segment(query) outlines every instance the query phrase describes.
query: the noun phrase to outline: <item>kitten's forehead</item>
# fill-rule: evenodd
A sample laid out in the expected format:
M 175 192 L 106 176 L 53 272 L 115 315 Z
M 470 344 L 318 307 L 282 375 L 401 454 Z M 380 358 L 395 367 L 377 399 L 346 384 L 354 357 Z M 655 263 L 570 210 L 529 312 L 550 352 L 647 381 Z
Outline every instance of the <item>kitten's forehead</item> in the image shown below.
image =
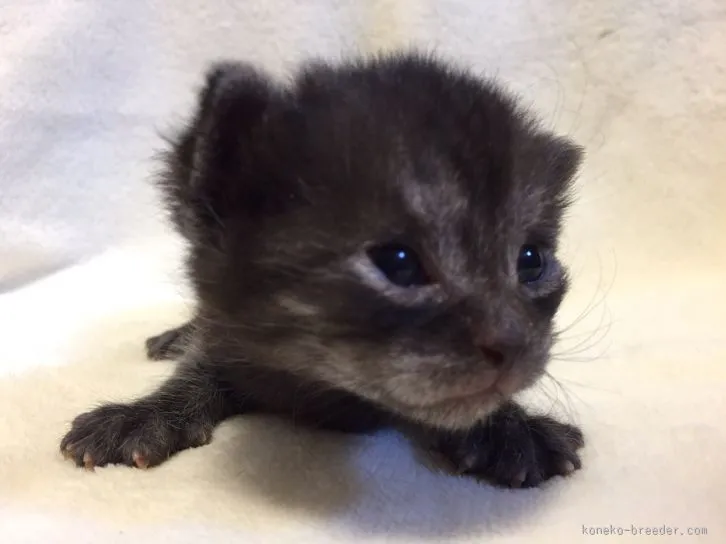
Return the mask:
M 408 172 L 399 179 L 401 199 L 408 213 L 427 239 L 426 243 L 437 259 L 446 261 L 446 267 L 451 272 L 465 273 L 463 267 L 472 260 L 496 258 L 501 250 L 518 243 L 522 243 L 527 231 L 538 222 L 548 197 L 547 191 L 535 182 L 525 180 L 509 164 L 496 166 L 497 176 L 479 179 L 468 179 L 451 164 L 433 160 L 431 154 L 427 157 L 428 167 L 420 170 L 427 172 L 428 179 L 422 179 Z M 497 157 L 482 157 L 477 160 L 496 161 Z
M 409 216 L 418 228 L 419 238 L 431 265 L 449 284 L 467 292 L 479 286 L 511 276 L 518 249 L 523 244 L 534 243 L 556 248 L 561 211 L 562 183 L 556 180 L 559 174 L 552 162 L 559 150 L 553 156 L 553 147 L 560 144 L 550 138 L 525 134 L 509 141 L 506 151 L 500 154 L 488 153 L 485 141 L 480 154 L 466 157 L 469 162 L 456 162 L 440 151 L 432 149 L 424 155 L 423 166 L 406 169 L 398 182 L 402 202 Z
M 466 275 L 467 249 L 461 242 L 462 225 L 471 215 L 471 199 L 459 182 L 452 175 L 443 173 L 438 174 L 448 178 L 424 182 L 406 175 L 401 181 L 401 189 L 402 199 L 409 215 L 416 223 L 419 231 L 425 239 L 421 241 L 437 262 L 438 268 L 445 268 L 440 272 L 461 277 Z
M 470 197 L 455 177 L 455 174 L 442 172 L 436 175 L 445 176 L 446 179 L 423 181 L 405 174 L 400 182 L 403 200 L 410 214 L 416 218 L 419 223 L 427 227 L 442 229 L 448 225 L 459 222 L 469 213 L 471 201 Z

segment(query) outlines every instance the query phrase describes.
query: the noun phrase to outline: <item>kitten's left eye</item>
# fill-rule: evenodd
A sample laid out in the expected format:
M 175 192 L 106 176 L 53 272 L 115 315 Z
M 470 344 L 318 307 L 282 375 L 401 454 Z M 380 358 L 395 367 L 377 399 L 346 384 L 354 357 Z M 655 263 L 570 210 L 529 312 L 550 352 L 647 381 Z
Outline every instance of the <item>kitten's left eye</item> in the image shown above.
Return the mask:
M 368 249 L 368 255 L 375 266 L 394 284 L 403 287 L 411 287 L 429 284 L 430 280 L 417 254 L 409 247 L 399 244 L 386 244 Z
M 536 245 L 526 244 L 521 247 L 519 253 L 517 261 L 517 272 L 520 283 L 530 283 L 539 280 L 543 274 L 545 266 L 545 260 L 540 250 Z

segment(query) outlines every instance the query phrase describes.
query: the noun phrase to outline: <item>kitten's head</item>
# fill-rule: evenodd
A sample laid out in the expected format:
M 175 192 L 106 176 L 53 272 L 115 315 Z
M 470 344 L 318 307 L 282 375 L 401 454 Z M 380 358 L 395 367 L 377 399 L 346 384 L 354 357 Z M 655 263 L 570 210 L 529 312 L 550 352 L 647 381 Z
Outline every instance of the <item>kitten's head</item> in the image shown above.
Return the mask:
M 509 98 L 491 84 L 429 57 L 398 55 L 332 67 L 321 64 L 307 67 L 285 85 L 244 64 L 219 64 L 210 74 L 194 121 L 171 154 L 170 169 L 163 183 L 176 224 L 192 243 L 190 270 L 214 342 L 227 359 L 251 360 L 348 390 L 409 418 L 448 428 L 466 427 L 485 416 L 503 400 L 536 381 L 545 367 L 552 340 L 553 318 L 567 287 L 565 272 L 556 255 L 561 218 L 581 155 L 577 146 L 540 130 Z

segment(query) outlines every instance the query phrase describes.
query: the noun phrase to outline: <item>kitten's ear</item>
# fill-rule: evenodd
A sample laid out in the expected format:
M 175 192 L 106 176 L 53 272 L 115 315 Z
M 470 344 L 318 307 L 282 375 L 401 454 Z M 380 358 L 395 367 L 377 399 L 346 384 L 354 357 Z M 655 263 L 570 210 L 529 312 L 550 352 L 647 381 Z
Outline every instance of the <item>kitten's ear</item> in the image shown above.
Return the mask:
M 559 202 L 563 205 L 567 205 L 571 197 L 570 192 L 576 175 L 584 158 L 584 149 L 577 145 L 568 138 L 547 133 L 541 133 L 536 135 L 525 152 L 531 168 L 531 174 L 541 181 L 544 179 L 545 185 L 551 197 L 555 202 Z
M 548 147 L 548 159 L 551 175 L 562 184 L 569 185 L 577 173 L 584 159 L 584 149 L 565 137 L 557 137 L 550 140 Z
M 258 136 L 267 112 L 278 92 L 267 75 L 247 64 L 226 62 L 216 64 L 207 72 L 206 83 L 199 96 L 198 109 L 194 127 L 194 152 L 190 182 L 192 190 L 220 217 L 228 215 L 236 203 L 245 198 L 245 191 L 255 191 L 254 183 L 259 183 L 251 166 L 260 143 Z
M 262 202 L 260 195 L 270 194 L 273 188 L 255 165 L 265 148 L 264 127 L 266 117 L 272 105 L 280 99 L 281 93 L 267 75 L 247 64 L 224 62 L 213 65 L 207 74 L 205 83 L 199 94 L 195 113 L 191 123 L 172 144 L 172 149 L 166 155 L 166 168 L 158 181 L 175 225 L 188 238 L 212 241 L 218 237 L 227 218 L 244 213 L 243 206 L 253 208 Z

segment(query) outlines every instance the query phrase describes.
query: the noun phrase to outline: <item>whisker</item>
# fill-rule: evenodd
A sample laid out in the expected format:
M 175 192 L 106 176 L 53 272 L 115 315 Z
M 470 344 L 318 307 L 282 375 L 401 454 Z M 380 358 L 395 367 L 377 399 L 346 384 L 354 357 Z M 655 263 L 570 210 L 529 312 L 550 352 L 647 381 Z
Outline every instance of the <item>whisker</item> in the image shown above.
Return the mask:
M 571 346 L 564 346 L 560 351 L 556 351 L 551 354 L 551 358 L 561 358 L 584 353 L 595 347 L 605 341 L 611 331 L 612 325 L 612 320 L 608 320 L 606 324 L 600 324 L 597 328 L 593 329 L 581 340 Z
M 559 329 L 555 334 L 559 337 L 564 333 L 569 331 L 573 328 L 578 325 L 594 311 L 599 306 L 605 306 L 607 297 L 610 293 L 614 286 L 616 274 L 615 271 L 610 282 L 603 290 L 603 269 L 602 262 L 600 262 L 598 280 L 593 295 L 585 307 L 573 320 L 569 325 Z

